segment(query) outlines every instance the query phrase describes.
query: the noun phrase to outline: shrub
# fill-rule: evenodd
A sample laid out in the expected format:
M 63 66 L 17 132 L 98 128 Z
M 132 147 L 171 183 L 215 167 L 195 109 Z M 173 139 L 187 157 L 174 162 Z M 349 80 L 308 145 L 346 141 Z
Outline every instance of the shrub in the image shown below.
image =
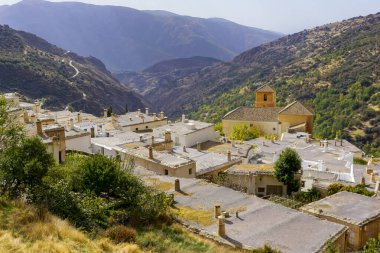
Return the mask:
M 366 165 L 367 165 L 367 161 L 361 158 L 354 158 L 353 162 L 355 163 L 353 164 Z
M 327 195 L 332 195 L 341 191 L 346 191 L 355 193 L 367 196 L 373 196 L 374 192 L 370 191 L 366 189 L 365 185 L 361 184 L 360 184 L 353 186 L 347 186 L 340 184 L 332 184 L 328 187 L 327 191 Z
M 237 140 L 243 140 L 241 141 L 253 139 L 259 137 L 260 133 L 258 129 L 254 127 L 250 128 L 245 124 L 238 124 L 234 126 L 233 125 L 233 130 L 230 136 L 230 139 Z
M 123 225 L 116 225 L 106 230 L 106 236 L 110 238 L 113 242 L 117 243 L 134 242 L 135 242 L 137 237 L 137 233 L 135 229 L 127 227 Z

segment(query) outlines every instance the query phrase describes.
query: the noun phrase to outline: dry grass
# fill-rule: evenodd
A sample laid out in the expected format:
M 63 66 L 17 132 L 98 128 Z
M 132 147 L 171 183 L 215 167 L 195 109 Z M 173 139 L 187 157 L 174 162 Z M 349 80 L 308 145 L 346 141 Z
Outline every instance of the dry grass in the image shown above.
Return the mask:
M 214 218 L 214 211 L 212 210 L 196 210 L 188 207 L 182 206 L 176 206 L 175 213 L 178 217 L 179 218 L 187 221 L 191 221 L 203 226 L 209 226 L 215 223 L 216 221 Z
M 169 189 L 174 189 L 174 183 L 164 182 L 156 178 L 149 178 L 145 180 L 148 184 L 149 185 L 156 189 L 160 191 L 164 191 L 165 192 L 171 190 Z
M 20 202 L 15 202 L 11 210 L 1 212 L 2 218 L 2 230 L 0 230 L 0 252 L 41 253 L 51 253 L 49 252 L 64 253 L 98 252 L 137 253 L 142 252 L 137 245 L 127 244 L 114 244 L 107 239 L 96 240 L 92 240 L 84 234 L 73 227 L 66 221 L 60 219 L 46 212 L 37 209 Z

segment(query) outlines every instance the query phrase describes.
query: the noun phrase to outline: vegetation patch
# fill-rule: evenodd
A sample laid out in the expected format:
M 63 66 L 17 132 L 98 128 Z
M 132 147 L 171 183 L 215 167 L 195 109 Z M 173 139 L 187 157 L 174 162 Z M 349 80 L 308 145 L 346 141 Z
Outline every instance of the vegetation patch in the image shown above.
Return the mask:
M 196 210 L 189 207 L 181 206 L 177 206 L 174 210 L 174 214 L 179 218 L 186 221 L 191 221 L 203 226 L 209 226 L 215 223 L 214 212 L 213 210 Z

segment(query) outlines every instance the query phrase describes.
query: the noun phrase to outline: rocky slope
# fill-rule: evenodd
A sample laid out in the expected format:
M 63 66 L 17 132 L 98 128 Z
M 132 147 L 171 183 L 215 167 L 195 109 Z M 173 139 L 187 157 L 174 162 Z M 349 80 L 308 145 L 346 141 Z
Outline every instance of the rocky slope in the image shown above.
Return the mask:
M 170 90 L 176 88 L 172 85 L 178 80 L 191 74 L 196 73 L 201 70 L 208 67 L 221 63 L 222 62 L 214 58 L 202 57 L 192 57 L 190 58 L 183 58 L 164 61 L 156 64 L 140 72 L 125 72 L 115 73 L 114 76 L 123 83 L 127 85 L 143 96 L 154 104 L 161 102 L 161 97 L 165 97 Z
M 17 29 L 33 33 L 61 47 L 86 56 L 91 55 L 100 59 L 106 64 L 107 68 L 114 71 L 141 70 L 155 63 L 169 59 L 199 56 L 211 57 L 223 60 L 228 60 L 247 49 L 278 38 L 283 35 L 277 33 L 244 26 L 222 19 L 205 19 L 182 16 L 167 12 L 159 11 L 141 11 L 129 8 L 112 6 L 100 6 L 71 2 L 54 3 L 41 0 L 26 0 L 10 6 L 0 6 L 0 24 L 7 24 Z
M 85 58 L 59 48 L 32 34 L 27 33 L 14 30 L 7 26 L 0 26 L 0 92 L 17 92 L 31 99 L 42 99 L 46 107 L 56 109 L 60 109 L 70 106 L 77 110 L 81 110 L 97 114 L 101 113 L 104 107 L 112 106 L 115 112 L 124 112 L 126 103 L 131 110 L 139 108 L 143 108 L 149 104 L 142 98 L 129 89 L 119 83 L 107 70 L 102 62 L 93 57 Z

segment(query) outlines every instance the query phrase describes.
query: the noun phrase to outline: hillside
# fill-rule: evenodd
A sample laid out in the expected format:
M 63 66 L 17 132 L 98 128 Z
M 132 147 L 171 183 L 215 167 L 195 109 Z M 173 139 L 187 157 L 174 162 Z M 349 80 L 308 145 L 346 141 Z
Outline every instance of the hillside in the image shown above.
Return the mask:
M 235 58 L 231 62 L 218 64 L 181 78 L 170 84 L 173 88 L 161 97 L 150 101 L 173 116 L 178 116 L 183 112 L 193 112 L 193 117 L 215 122 L 220 120 L 225 113 L 241 105 L 251 105 L 254 101 L 254 91 L 260 84 L 268 84 L 277 89 L 278 101 L 280 106 L 296 98 L 314 108 L 316 114 L 315 131 L 316 136 L 333 138 L 338 130 L 343 131 L 344 137 L 352 140 L 367 152 L 376 152 L 380 146 L 380 71 L 379 67 L 380 23 L 380 14 L 352 19 L 323 26 L 284 37 L 278 40 L 252 49 L 243 53 Z
M 213 58 L 199 57 L 184 58 L 169 60 L 157 63 L 141 72 L 125 72 L 115 73 L 114 76 L 129 87 L 133 89 L 137 92 L 142 95 L 148 100 L 156 102 L 169 91 L 174 88 L 172 84 L 175 84 L 176 80 L 177 80 L 206 68 L 222 62 Z
M 223 19 L 204 19 L 178 15 L 162 11 L 141 11 L 125 7 L 107 6 L 99 6 L 72 2 L 54 3 L 41 0 L 25 0 L 19 3 L 9 6 L 0 6 L 0 24 L 7 24 L 17 29 L 33 33 L 61 47 L 86 56 L 91 55 L 100 59 L 106 64 L 107 68 L 114 71 L 141 70 L 155 63 L 165 60 L 177 58 L 186 58 L 194 56 L 202 56 L 215 58 L 223 60 L 230 60 L 238 54 L 250 48 L 278 38 L 283 35 L 277 33 L 244 26 Z
M 0 26 L 0 92 L 17 92 L 31 99 L 42 99 L 46 107 L 52 109 L 62 109 L 69 105 L 77 110 L 81 110 L 97 114 L 101 113 L 107 106 L 112 106 L 115 112 L 124 112 L 126 102 L 131 109 L 143 108 L 148 104 L 138 95 L 119 83 L 107 70 L 102 62 L 93 57 L 85 58 L 59 48 L 32 34 L 13 30 L 7 26 Z

